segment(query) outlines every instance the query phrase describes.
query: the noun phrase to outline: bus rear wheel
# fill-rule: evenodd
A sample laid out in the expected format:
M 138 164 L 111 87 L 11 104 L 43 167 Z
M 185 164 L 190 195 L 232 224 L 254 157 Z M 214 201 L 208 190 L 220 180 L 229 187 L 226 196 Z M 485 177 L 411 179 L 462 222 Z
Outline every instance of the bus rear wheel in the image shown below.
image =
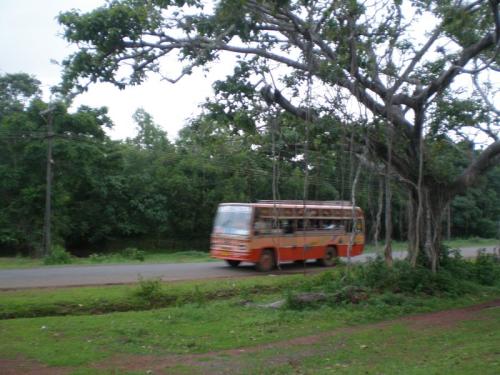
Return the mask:
M 238 267 L 238 266 L 241 262 L 242 261 L 236 260 L 230 260 L 226 259 L 226 262 L 232 267 Z
M 318 261 L 319 265 L 327 267 L 330 267 L 335 265 L 337 261 L 337 256 L 338 256 L 336 248 L 332 246 L 328 246 L 325 251 L 325 254 L 323 258 L 318 259 Z
M 268 272 L 272 270 L 276 267 L 276 263 L 273 251 L 271 250 L 263 250 L 261 254 L 259 261 L 256 265 L 256 269 L 261 272 Z

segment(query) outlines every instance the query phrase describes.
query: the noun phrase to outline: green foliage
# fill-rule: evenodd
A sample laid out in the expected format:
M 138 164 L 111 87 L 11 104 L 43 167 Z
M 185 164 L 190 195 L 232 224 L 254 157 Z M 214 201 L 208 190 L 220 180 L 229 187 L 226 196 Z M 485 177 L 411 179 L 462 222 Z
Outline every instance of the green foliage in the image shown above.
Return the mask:
M 201 291 L 199 286 L 197 285 L 196 284 L 194 288 L 193 299 L 194 303 L 199 307 L 200 307 L 206 304 L 206 298 L 205 294 Z
M 412 267 L 408 262 L 396 260 L 392 267 L 388 267 L 381 258 L 370 262 L 365 266 L 359 267 L 357 276 L 360 283 L 378 292 L 384 292 L 388 291 L 394 293 L 417 294 L 421 293 L 429 295 L 443 294 L 454 295 L 461 295 L 470 291 L 475 288 L 471 283 L 479 281 L 463 278 L 463 274 L 469 274 L 469 269 L 474 266 L 469 262 L 458 257 L 448 261 L 446 266 L 442 264 L 442 269 L 434 275 L 428 268 L 419 265 Z
M 498 203 L 500 199 L 500 167 L 496 167 L 486 174 L 479 185 L 468 190 L 464 195 L 456 197 L 451 203 L 452 217 L 452 234 L 460 235 L 464 237 L 475 236 L 486 238 L 500 238 L 500 204 Z
M 40 81 L 24 73 L 19 73 L 17 74 L 8 74 L 0 76 L 0 121 L 5 116 L 11 113 L 21 111 L 26 107 L 30 100 L 39 96 L 40 94 Z
M 388 266 L 380 256 L 362 265 L 357 265 L 348 270 L 346 266 L 336 273 L 325 273 L 314 279 L 304 281 L 299 287 L 285 292 L 285 308 L 299 310 L 328 305 L 335 306 L 341 304 L 358 304 L 402 306 L 413 303 L 413 299 L 419 296 L 440 296 L 457 297 L 489 287 L 500 287 L 500 256 L 480 252 L 476 260 L 472 261 L 462 258 L 459 252 L 444 249 L 439 272 L 434 274 L 429 268 L 419 265 L 412 267 L 406 260 L 395 260 L 392 267 Z M 321 298 L 314 298 L 315 293 L 321 294 Z
M 138 260 L 142 262 L 145 260 L 145 255 L 146 255 L 145 251 L 140 250 L 136 248 L 126 248 L 126 249 L 122 251 L 122 254 L 125 258 L 133 260 Z
M 263 67 L 252 61 L 241 61 L 231 75 L 215 84 L 216 97 L 204 104 L 204 113 L 182 129 L 175 143 L 169 142 L 167 135 L 148 113 L 139 108 L 134 115 L 138 134 L 125 141 L 112 141 L 106 135 L 106 129 L 112 125 L 105 108 L 80 107 L 75 113 L 69 113 L 63 102 L 52 103 L 55 134 L 54 146 L 53 231 L 56 238 L 73 252 L 85 253 L 89 249 L 105 249 L 112 241 L 121 242 L 120 248 L 142 246 L 138 241 L 143 240 L 157 245 L 146 248 L 162 248 L 161 242 L 166 240 L 206 251 L 216 206 L 221 202 L 236 201 L 248 202 L 272 198 L 273 160 L 277 161 L 277 195 L 283 199 L 302 199 L 306 166 L 302 158 L 303 141 L 308 133 L 308 193 L 311 199 L 350 199 L 352 179 L 351 151 L 346 149 L 347 137 L 360 135 L 358 123 L 345 123 L 328 111 L 308 130 L 303 121 L 289 114 L 275 112 L 272 117 L 264 109 L 261 95 L 249 79 Z M 0 195 L 5 198 L 0 211 L 0 251 L 2 255 L 19 253 L 30 254 L 41 244 L 45 187 L 44 163 L 46 152 L 45 134 L 47 118 L 41 115 L 49 106 L 38 97 L 40 83 L 27 75 L 0 75 L 0 87 L 5 88 L 0 103 Z M 480 185 L 452 202 L 452 232 L 470 236 L 497 237 L 500 209 L 500 168 L 495 168 L 486 175 Z M 426 141 L 428 156 L 426 167 L 440 183 L 452 180 L 468 160 L 462 154 L 473 151 L 467 143 L 456 143 L 441 134 L 442 128 L 437 128 L 438 137 Z M 370 171 L 362 170 L 358 184 L 357 203 L 365 210 L 368 238 L 372 237 L 377 208 L 377 177 Z M 394 238 L 405 239 L 407 226 L 406 211 L 407 191 L 394 183 Z M 462 122 L 486 121 L 475 103 L 459 103 L 464 112 Z M 454 111 L 452 98 L 445 97 L 436 113 L 436 121 Z M 91 262 L 107 262 L 117 255 L 93 256 Z M 141 251 L 128 255 L 126 251 L 121 256 L 141 260 Z M 296 83 L 300 76 L 289 77 L 291 83 Z M 396 147 L 406 148 L 406 144 L 398 142 Z
M 59 245 L 54 245 L 51 250 L 50 254 L 44 257 L 43 261 L 45 265 L 53 265 L 68 264 L 72 263 L 72 259 L 70 254 L 63 247 Z
M 86 83 L 109 82 L 121 88 L 142 83 L 149 73 L 160 73 L 165 57 L 176 53 L 183 74 L 189 74 L 196 68 L 206 69 L 224 53 L 235 53 L 237 64 L 234 74 L 214 84 L 216 98 L 205 106 L 206 113 L 182 131 L 176 150 L 158 152 L 162 148 L 170 148 L 162 133 L 142 110 L 135 114 L 140 134 L 129 143 L 142 150 L 153 147 L 158 151 L 149 154 L 127 149 L 124 170 L 130 173 L 132 182 L 119 180 L 123 200 L 108 218 L 115 219 L 113 227 L 101 234 L 103 239 L 115 234 L 189 237 L 192 232 L 201 237 L 208 235 L 212 214 L 217 203 L 226 200 L 247 201 L 272 195 L 269 176 L 257 176 L 263 171 L 270 171 L 274 160 L 279 160 L 279 196 L 283 198 L 297 197 L 303 189 L 302 180 L 307 169 L 311 181 L 309 194 L 312 199 L 348 198 L 352 181 L 353 153 L 361 154 L 369 137 L 371 157 L 376 168 L 388 162 L 386 134 L 393 133 L 392 166 L 403 186 L 394 198 L 397 238 L 406 236 L 405 206 L 408 188 L 416 197 L 415 186 L 422 185 L 436 202 L 419 206 L 444 208 L 448 199 L 466 190 L 495 160 L 496 150 L 491 153 L 467 142 L 457 143 L 456 139 L 481 131 L 495 139 L 499 123 L 486 97 L 496 98 L 492 88 L 494 72 L 497 68 L 494 27 L 498 5 L 494 2 L 456 3 L 449 1 L 385 2 L 378 7 L 371 7 L 354 0 L 311 7 L 308 1 L 288 0 L 268 2 L 237 0 L 222 0 L 207 8 L 199 1 L 155 1 L 115 0 L 87 13 L 72 10 L 58 16 L 67 40 L 81 48 L 64 61 L 63 91 L 86 90 Z M 467 208 L 457 222 L 476 218 L 477 223 L 467 227 L 468 232 L 490 237 L 497 226 L 498 211 L 478 216 L 473 210 L 479 198 L 464 204 Z M 456 78 L 474 71 L 475 64 L 483 72 L 478 91 Z M 372 191 L 359 197 L 358 203 L 369 205 L 368 220 L 372 221 L 376 210 Z M 305 111 L 304 90 L 310 78 L 319 87 Z M 481 152 L 486 159 L 485 168 L 468 168 Z M 277 106 L 294 115 L 276 115 L 273 121 L 268 120 Z M 308 165 L 304 162 L 302 146 L 308 134 Z M 490 207 L 500 207 L 498 195 L 489 194 Z M 361 179 L 370 187 L 373 177 L 369 171 Z M 414 38 L 416 29 L 428 39 L 423 42 Z M 352 99 L 359 101 L 360 110 L 352 112 Z M 131 207 L 124 207 L 126 198 L 130 199 Z M 373 115 L 362 115 L 363 107 Z M 418 147 L 425 132 L 423 147 Z M 419 160 L 424 160 L 422 175 Z M 333 96 L 316 93 L 340 93 Z
M 500 279 L 500 255 L 494 254 L 488 254 L 483 250 L 478 253 L 472 272 L 474 277 L 480 284 L 485 285 L 491 286 L 497 284 Z
M 100 263 L 106 261 L 106 260 L 108 257 L 104 254 L 93 253 L 89 255 L 88 259 L 93 263 Z

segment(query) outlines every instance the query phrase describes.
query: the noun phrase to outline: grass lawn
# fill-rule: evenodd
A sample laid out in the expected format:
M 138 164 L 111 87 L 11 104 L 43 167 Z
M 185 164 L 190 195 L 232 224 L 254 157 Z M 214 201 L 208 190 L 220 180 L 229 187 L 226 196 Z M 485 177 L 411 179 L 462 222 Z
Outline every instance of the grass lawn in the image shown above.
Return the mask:
M 154 300 L 154 287 L 149 291 L 147 282 L 137 286 L 97 287 L 0 292 L 0 306 L 2 310 L 37 312 L 40 306 L 59 306 L 67 309 L 71 315 L 0 320 L 0 373 L 2 364 L 14 359 L 30 361 L 30 366 L 55 366 L 76 374 L 146 372 L 156 363 L 154 373 L 185 374 L 207 373 L 280 374 L 363 373 L 376 374 L 409 373 L 422 374 L 459 373 L 497 373 L 500 353 L 500 308 L 486 309 L 472 319 L 462 319 L 453 326 L 413 326 L 411 322 L 397 321 L 375 326 L 370 324 L 407 315 L 460 307 L 500 298 L 500 288 L 485 288 L 475 293 L 459 297 L 408 296 L 405 300 L 376 296 L 359 304 L 338 304 L 300 310 L 263 308 L 258 305 L 283 298 L 288 289 L 307 289 L 307 285 L 321 282 L 322 275 L 289 275 L 235 280 L 162 284 L 162 293 L 173 297 L 167 307 L 156 308 L 147 304 Z M 85 312 L 85 305 L 122 304 L 142 303 L 144 308 L 153 308 L 147 311 L 129 311 L 92 315 L 92 309 Z M 310 342 L 292 340 L 309 335 L 320 335 Z
M 281 292 L 289 288 L 301 287 L 309 283 L 317 283 L 322 275 L 311 275 L 305 278 L 299 275 L 283 275 L 278 277 L 266 277 L 235 279 L 222 279 L 183 282 L 163 283 L 153 280 L 146 280 L 135 285 L 118 285 L 114 286 L 43 289 L 31 289 L 0 292 L 0 319 L 26 317 L 65 315 L 77 315 L 118 311 L 147 310 L 167 306 L 178 306 L 192 302 L 201 303 L 208 299 L 225 299 L 237 296 L 244 298 L 257 294 L 263 295 L 272 293 Z M 156 290 L 153 284 L 157 284 Z
M 301 361 L 288 360 L 287 363 L 268 366 L 268 363 L 276 362 L 277 353 L 263 353 L 258 356 L 256 372 L 263 374 L 376 374 L 477 374 L 500 374 L 500 350 L 498 346 L 500 339 L 500 308 L 496 307 L 483 310 L 468 319 L 454 321 L 449 324 L 441 321 L 423 325 L 418 320 L 398 321 L 383 325 L 367 326 L 321 339 L 308 348 L 298 346 L 286 348 L 288 358 L 299 358 Z
M 458 248 L 462 248 L 477 247 L 477 248 L 493 246 L 500 246 L 500 239 L 488 239 L 476 237 L 472 237 L 474 238 L 462 239 L 458 238 L 447 241 L 444 241 L 444 244 L 449 247 L 454 249 Z M 373 244 L 368 244 L 365 248 L 365 253 L 374 253 L 378 251 L 383 253 L 384 243 L 381 240 L 377 249 Z M 392 246 L 394 252 L 407 250 L 407 242 L 393 241 Z
M 71 265 L 83 265 L 106 264 L 132 264 L 155 263 L 180 263 L 199 262 L 214 261 L 207 252 L 195 251 L 184 251 L 180 252 L 146 252 L 144 261 L 135 260 L 124 257 L 118 254 L 112 254 L 100 257 L 98 259 L 86 258 L 72 257 L 72 261 Z M 0 269 L 28 268 L 45 266 L 42 259 L 38 259 L 26 257 L 0 257 Z M 59 265 L 58 267 L 66 266 L 64 265 Z

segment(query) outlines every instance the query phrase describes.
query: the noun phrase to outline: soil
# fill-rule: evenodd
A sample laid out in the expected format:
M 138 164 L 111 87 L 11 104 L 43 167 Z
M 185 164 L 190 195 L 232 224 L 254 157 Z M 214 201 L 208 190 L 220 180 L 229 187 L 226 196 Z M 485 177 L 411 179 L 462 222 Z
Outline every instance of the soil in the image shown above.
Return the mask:
M 336 346 L 338 350 L 342 349 L 343 343 L 340 336 L 347 333 L 360 331 L 372 328 L 382 328 L 398 322 L 407 324 L 411 328 L 417 329 L 433 327 L 444 327 L 449 328 L 464 321 L 481 319 L 480 312 L 486 309 L 500 307 L 500 299 L 490 302 L 463 308 L 409 316 L 389 321 L 360 326 L 337 329 L 319 334 L 302 337 L 250 347 L 197 354 L 153 355 L 118 355 L 94 364 L 89 367 L 103 371 L 138 371 L 150 374 L 166 373 L 170 374 L 183 373 L 189 367 L 189 373 L 209 374 L 235 374 L 240 369 L 252 372 L 252 369 L 242 368 L 246 358 L 270 351 L 273 353 L 271 365 L 288 364 L 293 367 L 300 364 L 301 359 L 315 355 L 321 355 L 322 349 L 312 345 L 319 343 L 326 338 L 339 336 Z M 19 358 L 13 359 L 0 359 L 0 374 L 5 375 L 16 375 L 35 374 L 40 375 L 51 374 L 70 374 L 75 368 L 50 367 L 29 359 Z M 331 346 L 324 350 L 332 351 Z

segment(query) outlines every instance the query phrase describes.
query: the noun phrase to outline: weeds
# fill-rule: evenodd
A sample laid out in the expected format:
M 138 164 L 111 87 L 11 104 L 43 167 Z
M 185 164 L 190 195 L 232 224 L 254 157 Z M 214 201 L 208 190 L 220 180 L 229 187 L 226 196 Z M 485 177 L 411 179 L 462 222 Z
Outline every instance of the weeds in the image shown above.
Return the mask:
M 43 262 L 45 265 L 49 265 L 70 264 L 72 261 L 71 256 L 63 247 L 59 245 L 55 245 L 52 249 L 51 253 L 43 258 Z
M 140 250 L 136 248 L 127 248 L 122 252 L 122 256 L 125 258 L 133 260 L 138 260 L 142 262 L 146 259 L 145 258 L 146 253 L 142 250 Z
M 500 256 L 496 254 L 487 254 L 483 248 L 478 253 L 475 264 L 474 271 L 474 275 L 476 280 L 482 285 L 493 286 L 500 278 Z
M 142 250 L 135 248 L 127 248 L 120 253 L 113 253 L 105 254 L 93 253 L 88 257 L 91 263 L 108 263 L 113 261 L 118 262 L 125 260 L 136 260 L 144 262 L 146 258 L 146 252 Z
M 194 289 L 193 298 L 194 303 L 199 307 L 203 306 L 206 302 L 206 298 L 205 294 L 201 291 L 198 285 L 195 285 Z
M 134 295 L 146 301 L 151 304 L 157 303 L 161 301 L 163 296 L 162 284 L 160 278 L 146 279 L 139 277 L 138 288 L 134 291 Z

